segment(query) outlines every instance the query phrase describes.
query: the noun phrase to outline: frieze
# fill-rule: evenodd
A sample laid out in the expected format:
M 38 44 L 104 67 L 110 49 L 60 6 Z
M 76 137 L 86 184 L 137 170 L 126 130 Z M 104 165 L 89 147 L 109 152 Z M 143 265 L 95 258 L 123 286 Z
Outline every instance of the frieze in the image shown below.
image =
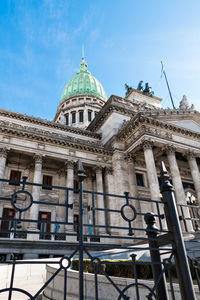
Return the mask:
M 84 140 L 77 138 L 65 135 L 49 132 L 51 131 L 41 130 L 26 126 L 25 127 L 21 125 L 10 122 L 4 121 L 0 121 L 0 130 L 3 132 L 18 136 L 28 137 L 29 138 L 38 140 L 42 143 L 43 142 L 48 142 L 56 144 L 63 145 L 71 146 L 77 149 L 85 150 L 94 152 L 99 153 L 104 153 L 107 155 L 111 155 L 112 153 L 111 149 L 104 149 L 100 142 L 96 142 Z
M 1 109 L 0 110 L 0 115 L 12 118 L 12 119 L 16 119 L 29 122 L 30 123 L 36 124 L 49 127 L 52 128 L 57 128 L 57 129 L 78 134 L 85 136 L 87 136 L 99 139 L 100 141 L 101 137 L 101 134 L 93 132 L 90 132 L 90 131 L 77 128 L 61 124 L 46 120 L 30 116 L 29 116 L 25 114 L 13 113 L 15 112 L 8 111 Z M 6 122 L 8 121 L 4 121 L 2 122 Z

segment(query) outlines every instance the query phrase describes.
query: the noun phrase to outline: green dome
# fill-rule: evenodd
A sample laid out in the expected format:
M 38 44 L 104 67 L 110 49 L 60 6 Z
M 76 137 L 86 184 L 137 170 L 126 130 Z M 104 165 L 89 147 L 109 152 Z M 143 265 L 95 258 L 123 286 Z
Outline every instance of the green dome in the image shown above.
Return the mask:
M 63 90 L 61 98 L 61 102 L 73 96 L 78 95 L 84 94 L 98 97 L 105 101 L 107 100 L 107 98 L 103 87 L 99 81 L 94 77 L 91 74 L 87 69 L 87 63 L 82 58 L 82 62 L 80 64 L 80 69 L 77 73 L 66 85 Z

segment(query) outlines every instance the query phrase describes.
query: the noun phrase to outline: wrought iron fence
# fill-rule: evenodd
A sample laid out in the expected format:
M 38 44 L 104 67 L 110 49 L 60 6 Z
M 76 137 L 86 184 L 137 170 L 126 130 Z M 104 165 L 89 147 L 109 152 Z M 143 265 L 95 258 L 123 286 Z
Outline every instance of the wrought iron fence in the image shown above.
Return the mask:
M 4 209 L 1 219 L 0 242 L 0 249 L 1 253 L 9 248 L 12 256 L 2 260 L 2 264 L 12 264 L 12 269 L 9 287 L 0 289 L 0 297 L 6 294 L 9 300 L 15 298 L 15 293 L 20 293 L 32 299 L 36 299 L 43 292 L 43 299 L 120 299 L 169 299 L 176 299 L 176 293 L 173 280 L 173 264 L 175 260 L 177 276 L 180 286 L 181 299 L 196 299 L 189 269 L 184 245 L 173 194 L 173 188 L 170 184 L 166 169 L 162 164 L 162 187 L 163 201 L 159 201 L 140 198 L 130 197 L 128 191 L 123 195 L 108 194 L 85 190 L 83 184 L 85 177 L 84 168 L 79 160 L 78 172 L 79 188 L 75 189 L 61 186 L 45 186 L 50 192 L 45 194 L 47 199 L 33 197 L 33 187 L 40 191 L 45 185 L 29 182 L 25 176 L 22 181 L 17 182 L 1 179 L 7 192 L 0 197 L 0 204 Z M 18 265 L 27 264 L 46 264 L 45 260 L 18 260 L 19 248 L 21 253 L 26 252 L 34 254 L 44 250 L 50 255 L 62 256 L 55 261 L 50 259 L 47 263 L 55 266 L 54 272 L 48 277 L 46 282 L 32 295 L 25 287 L 21 288 L 14 285 L 15 271 Z M 117 283 L 115 279 L 105 271 L 105 263 L 101 258 L 106 252 L 108 256 L 130 254 L 132 259 L 126 263 L 132 266 L 132 280 L 123 287 Z M 72 260 L 79 257 L 79 270 L 77 279 L 80 284 L 75 297 L 69 288 L 71 283 L 69 276 Z M 84 275 L 84 258 L 89 258 L 94 274 L 94 289 L 89 291 L 85 287 L 87 279 Z M 48 291 L 54 288 L 52 284 L 61 273 L 63 277 L 62 297 L 56 298 L 47 297 Z M 151 282 L 142 280 L 138 274 L 138 266 L 151 264 L 153 276 Z M 100 294 L 105 292 L 101 286 L 99 272 L 107 279 L 109 286 L 107 298 Z M 149 252 L 149 260 L 145 262 L 137 259 L 138 251 Z M 106 264 L 125 264 L 120 258 L 117 262 L 107 261 Z M 193 222 L 195 218 L 187 216 L 187 222 Z M 166 281 L 166 274 L 168 278 L 168 285 Z M 15 184 L 13 189 L 10 183 Z

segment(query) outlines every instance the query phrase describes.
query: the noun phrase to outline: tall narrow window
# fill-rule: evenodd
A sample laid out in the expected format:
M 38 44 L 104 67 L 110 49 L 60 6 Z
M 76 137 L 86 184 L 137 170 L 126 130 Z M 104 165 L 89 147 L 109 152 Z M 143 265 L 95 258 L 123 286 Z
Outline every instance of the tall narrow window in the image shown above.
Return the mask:
M 66 125 L 69 125 L 69 114 L 66 114 L 65 118 L 66 116 Z
M 16 170 L 11 170 L 10 176 L 10 180 L 14 182 L 11 182 L 8 184 L 13 185 L 18 185 L 20 184 L 15 182 L 19 182 L 21 178 L 21 172 Z
M 92 112 L 90 111 L 88 111 L 88 121 L 90 122 L 92 119 Z
M 137 186 L 144 186 L 143 174 L 139 173 L 136 173 L 136 176 Z
M 52 186 L 52 176 L 44 175 L 43 176 L 43 184 L 47 186 L 43 186 L 42 189 L 46 189 L 51 190 L 52 189 L 51 184 Z
M 72 123 L 76 123 L 76 112 L 72 112 Z
M 79 122 L 83 122 L 83 111 L 79 111 Z

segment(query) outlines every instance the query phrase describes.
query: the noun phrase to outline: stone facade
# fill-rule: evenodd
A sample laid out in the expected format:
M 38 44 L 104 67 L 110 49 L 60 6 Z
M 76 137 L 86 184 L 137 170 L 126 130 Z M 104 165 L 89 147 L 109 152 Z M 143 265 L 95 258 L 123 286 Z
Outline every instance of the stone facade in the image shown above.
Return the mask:
M 90 124 L 85 129 L 78 123 L 65 125 L 63 117 L 66 113 L 71 113 L 73 108 L 69 104 L 69 111 L 67 112 L 67 101 L 71 103 L 73 99 L 69 99 L 59 105 L 54 122 L 44 120 L 0 109 L 0 177 L 10 179 L 15 175 L 22 177 L 27 176 L 29 181 L 38 184 L 44 183 L 49 180 L 52 185 L 65 186 L 75 189 L 77 161 L 81 160 L 88 176 L 84 183 L 84 189 L 122 195 L 127 191 L 132 196 L 147 199 L 160 200 L 159 179 L 159 163 L 164 161 L 172 179 L 172 183 L 175 187 L 176 201 L 180 204 L 187 204 L 185 193 L 187 189 L 192 193 L 195 205 L 200 202 L 200 175 L 199 171 L 200 155 L 200 112 L 186 107 L 173 110 L 163 109 L 160 103 L 162 99 L 152 96 L 142 96 L 140 91 L 132 90 L 131 94 L 124 98 L 112 95 L 102 107 L 103 102 L 95 104 Z M 38 219 L 40 213 L 48 215 L 51 221 L 56 222 L 56 218 L 64 219 L 64 213 L 62 208 L 49 207 L 45 206 L 45 201 L 63 204 L 65 200 L 62 192 L 29 186 L 28 189 L 32 194 L 35 201 L 43 201 L 40 206 L 36 204 L 32 205 L 30 212 L 24 212 L 24 218 L 27 213 L 33 222 L 22 226 L 36 232 L 34 238 L 39 235 L 38 225 L 33 221 Z M 119 221 L 114 213 L 109 215 L 102 211 L 98 211 L 96 218 L 97 224 L 101 226 L 95 230 L 100 234 L 112 234 L 112 230 L 105 230 L 102 226 L 112 224 L 123 226 L 123 219 L 119 225 Z M 120 209 L 120 203 L 116 204 L 110 196 L 104 197 L 98 194 L 96 206 L 100 208 Z M 78 195 L 72 192 L 69 196 L 69 205 L 73 204 L 73 209 L 69 210 L 68 220 L 73 223 L 75 217 L 78 213 Z M 5 197 L 10 195 L 19 188 L 14 185 L 6 185 L 0 182 L 0 196 Z M 89 224 L 90 212 L 87 208 L 92 206 L 92 198 L 88 196 L 84 201 L 84 222 Z M 154 211 L 154 206 L 149 204 L 141 204 L 135 201 L 134 205 L 138 211 Z M 12 208 L 9 201 L 4 201 L 0 206 L 0 217 L 4 216 L 6 209 Z M 73 232 L 74 228 L 71 224 L 65 228 L 61 225 L 68 232 Z M 9 253 L 9 248 L 0 249 L 1 253 Z M 49 253 L 42 249 L 35 252 L 37 257 L 39 253 Z M 85 95 L 84 101 L 79 104 L 85 106 L 88 100 Z M 188 230 L 193 231 L 192 224 L 188 222 Z M 190 212 L 185 208 L 185 215 L 189 217 Z M 143 220 L 138 218 L 138 221 L 142 227 Z M 76 111 L 79 111 L 78 102 L 76 101 Z M 59 255 L 63 250 L 59 250 L 54 254 Z M 21 254 L 27 253 L 21 248 Z M 33 234 L 26 238 L 33 239 Z

